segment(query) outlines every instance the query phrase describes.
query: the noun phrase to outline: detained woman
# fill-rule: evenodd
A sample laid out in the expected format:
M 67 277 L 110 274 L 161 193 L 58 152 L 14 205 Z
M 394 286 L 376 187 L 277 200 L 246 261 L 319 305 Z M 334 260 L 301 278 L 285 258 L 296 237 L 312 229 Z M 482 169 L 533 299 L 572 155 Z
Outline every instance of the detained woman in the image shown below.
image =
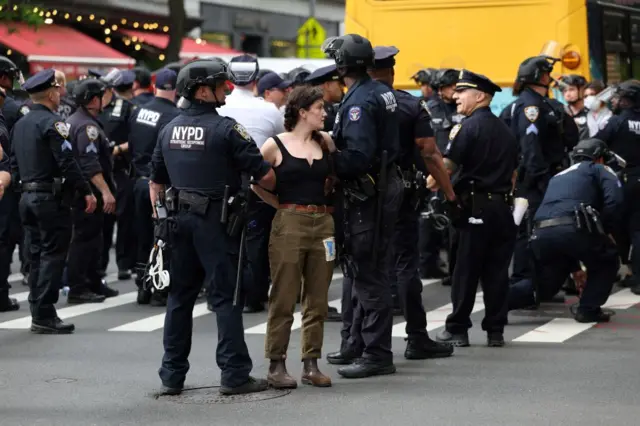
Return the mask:
M 302 357 L 303 366 L 302 383 L 320 387 L 332 386 L 330 378 L 319 371 L 317 361 L 321 356 L 323 341 L 324 321 L 327 315 L 328 289 L 331 281 L 335 257 L 334 222 L 331 214 L 333 210 L 327 203 L 331 170 L 329 147 L 334 150 L 333 143 L 328 135 L 320 133 L 326 114 L 323 105 L 323 94 L 320 88 L 298 87 L 291 92 L 285 111 L 285 128 L 287 132 L 267 140 L 261 149 L 264 159 L 272 165 L 276 174 L 276 193 L 270 193 L 259 187 L 251 187 L 263 200 L 277 209 L 272 225 L 269 246 L 269 254 L 272 285 L 269 297 L 268 320 L 265 348 L 266 356 L 270 361 L 268 383 L 275 388 L 297 388 L 297 382 L 288 372 L 285 364 L 297 298 L 301 295 L 302 325 Z

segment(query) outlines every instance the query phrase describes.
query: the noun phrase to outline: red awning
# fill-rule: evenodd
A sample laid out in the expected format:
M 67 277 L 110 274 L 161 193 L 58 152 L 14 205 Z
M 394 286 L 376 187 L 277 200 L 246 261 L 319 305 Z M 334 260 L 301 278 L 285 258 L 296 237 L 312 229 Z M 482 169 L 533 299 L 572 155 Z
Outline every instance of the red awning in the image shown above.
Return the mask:
M 135 65 L 135 60 L 80 32 L 68 27 L 53 25 L 42 25 L 36 29 L 21 23 L 12 23 L 8 24 L 0 24 L 0 43 L 24 55 L 30 64 L 30 71 L 34 73 L 46 68 L 53 67 L 62 71 L 69 76 L 77 76 L 87 73 L 88 68 L 129 68 Z
M 203 40 L 199 44 L 196 40 L 189 38 L 183 38 L 182 47 L 180 55 L 181 58 L 189 58 L 213 55 L 240 55 L 243 53 L 232 49 L 223 47 Z M 169 36 L 164 34 L 153 33 L 129 30 L 121 30 L 120 32 L 135 42 L 136 41 L 153 46 L 160 49 L 166 49 L 169 41 Z

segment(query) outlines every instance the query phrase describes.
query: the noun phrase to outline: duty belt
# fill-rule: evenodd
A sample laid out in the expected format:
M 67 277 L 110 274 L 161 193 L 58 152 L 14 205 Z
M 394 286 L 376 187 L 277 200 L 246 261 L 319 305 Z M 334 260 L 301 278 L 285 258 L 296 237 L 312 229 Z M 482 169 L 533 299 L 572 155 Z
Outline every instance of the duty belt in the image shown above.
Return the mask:
M 22 183 L 22 192 L 42 192 L 53 193 L 55 184 L 51 182 L 29 182 L 25 183 Z
M 293 211 L 309 213 L 333 213 L 334 209 L 333 207 L 324 205 L 309 205 L 287 204 L 280 204 L 279 209 L 289 210 Z
M 567 225 L 575 225 L 575 217 L 559 217 L 557 218 L 553 218 L 540 221 L 535 223 L 535 229 L 539 229 L 558 226 Z

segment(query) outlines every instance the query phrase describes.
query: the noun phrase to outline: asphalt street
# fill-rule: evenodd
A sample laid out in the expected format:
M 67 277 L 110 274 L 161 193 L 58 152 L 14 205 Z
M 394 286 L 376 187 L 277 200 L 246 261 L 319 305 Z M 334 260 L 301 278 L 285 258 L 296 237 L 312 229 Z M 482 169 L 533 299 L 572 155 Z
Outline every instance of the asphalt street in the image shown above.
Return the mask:
M 136 305 L 133 281 L 117 281 L 113 265 L 107 278 L 121 295 L 104 303 L 70 306 L 62 296 L 58 306 L 60 317 L 76 324 L 76 334 L 63 336 L 30 335 L 26 287 L 15 281 L 11 293 L 21 301 L 20 311 L 0 314 L 0 426 L 28 425 L 103 426 L 120 425 L 275 425 L 284 426 L 371 425 L 510 426 L 635 424 L 640 415 L 640 371 L 637 367 L 640 354 L 640 297 L 617 287 L 607 305 L 617 313 L 609 325 L 579 324 L 570 319 L 567 306 L 544 306 L 539 312 L 521 311 L 511 314 L 504 348 L 487 348 L 480 324 L 484 311 L 480 294 L 476 303 L 470 348 L 458 348 L 452 358 L 420 361 L 404 360 L 404 319 L 394 317 L 394 350 L 397 375 L 357 380 L 344 380 L 323 360 L 319 367 L 333 378 L 333 387 L 321 389 L 302 386 L 275 399 L 247 402 L 202 403 L 209 399 L 217 399 L 216 389 L 187 392 L 188 403 L 151 396 L 160 384 L 157 373 L 162 354 L 163 308 Z M 190 387 L 218 386 L 220 373 L 215 363 L 216 317 L 199 304 L 195 312 L 191 368 L 186 385 Z M 433 281 L 424 281 L 423 294 L 431 334 L 433 338 L 450 310 L 449 288 Z M 264 337 L 266 313 L 244 315 L 246 340 L 254 361 L 254 376 L 265 377 L 268 363 L 264 358 Z M 301 377 L 299 315 L 295 317 L 287 367 L 293 376 Z M 339 348 L 339 323 L 325 324 L 325 353 Z M 329 293 L 333 304 L 338 307 L 342 278 L 337 270 Z

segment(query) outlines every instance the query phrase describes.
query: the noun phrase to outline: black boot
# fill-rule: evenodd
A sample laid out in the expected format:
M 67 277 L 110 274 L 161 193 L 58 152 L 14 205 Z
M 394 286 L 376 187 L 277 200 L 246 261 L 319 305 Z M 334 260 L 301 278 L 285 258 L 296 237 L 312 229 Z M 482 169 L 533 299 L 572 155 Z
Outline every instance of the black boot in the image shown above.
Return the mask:
M 404 340 L 408 341 L 404 355 L 406 359 L 417 360 L 448 357 L 452 355 L 454 350 L 453 346 L 447 343 L 436 342 L 430 339 L 429 336 L 422 336 L 418 337 L 412 337 Z
M 342 367 L 338 369 L 338 374 L 345 378 L 363 378 L 382 375 L 388 375 L 396 373 L 396 368 L 391 359 L 387 362 L 368 360 L 360 357 L 357 361 L 347 366 Z
M 268 389 L 269 386 L 267 380 L 263 379 L 257 379 L 249 376 L 249 380 L 245 384 L 235 387 L 221 386 L 219 392 L 223 395 L 236 395 L 253 393 L 262 392 Z
M 7 296 L 1 296 L 0 299 L 0 312 L 7 312 L 19 310 L 20 306 L 18 302 L 15 298 L 11 298 Z
M 85 290 L 81 292 L 74 292 L 70 291 L 68 295 L 67 302 L 70 304 L 95 303 L 101 303 L 105 301 L 106 297 L 102 295 L 94 293 L 88 290 Z
M 467 332 L 461 333 L 451 333 L 445 329 L 438 333 L 436 337 L 437 341 L 447 343 L 457 347 L 469 347 L 469 338 Z
M 336 365 L 346 365 L 350 364 L 356 360 L 362 354 L 358 354 L 351 350 L 347 349 L 341 349 L 341 350 L 327 354 L 326 359 L 329 364 Z
M 43 320 L 38 320 L 32 319 L 31 332 L 35 334 L 72 334 L 76 327 L 72 324 L 64 323 L 60 318 L 56 317 L 55 318 Z

